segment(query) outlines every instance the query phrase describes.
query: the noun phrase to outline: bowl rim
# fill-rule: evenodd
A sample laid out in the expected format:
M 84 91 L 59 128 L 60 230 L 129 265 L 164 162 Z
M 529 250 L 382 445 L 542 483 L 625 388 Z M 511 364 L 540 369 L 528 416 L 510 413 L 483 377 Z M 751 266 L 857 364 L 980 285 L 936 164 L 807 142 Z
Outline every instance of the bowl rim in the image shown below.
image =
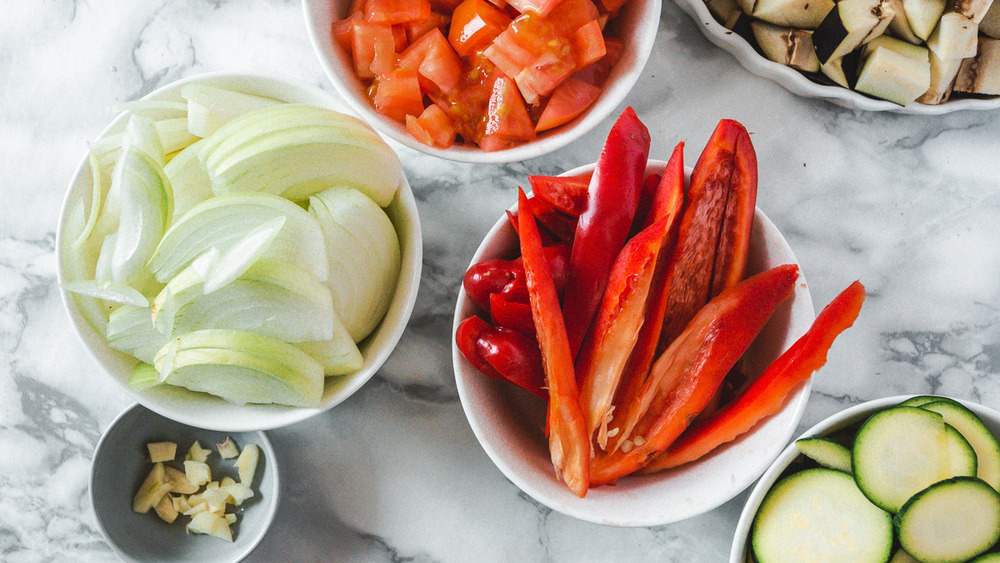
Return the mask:
M 88 495 L 90 499 L 90 511 L 104 540 L 118 557 L 125 561 L 138 561 L 122 550 L 112 538 L 94 501 L 96 477 L 96 460 L 99 454 L 107 448 L 110 432 L 134 411 L 143 411 L 140 415 L 156 414 L 168 418 L 137 402 L 123 410 L 108 424 L 94 448 L 88 478 Z M 273 474 L 273 501 L 269 505 L 260 531 L 236 558 L 228 561 L 232 563 L 236 563 L 243 560 L 253 552 L 267 534 L 276 516 L 281 494 L 281 468 L 272 443 L 263 430 L 249 430 L 240 432 L 256 435 L 255 442 L 264 452 L 268 464 L 266 469 Z M 216 432 L 215 430 L 205 429 L 181 422 L 197 430 Z
M 807 437 L 822 435 L 840 425 L 844 425 L 850 420 L 859 419 L 917 396 L 936 395 L 935 393 L 917 393 L 876 398 L 854 405 L 836 412 L 825 418 L 808 429 L 788 444 L 762 475 L 754 486 L 742 510 L 738 521 L 730 554 L 729 563 L 744 563 L 751 525 L 762 502 L 764 497 L 790 463 L 800 455 L 795 445 L 795 441 Z M 984 413 L 1000 422 L 1000 412 L 983 404 L 945 395 L 938 396 L 958 401 L 980 416 Z
M 69 179 L 63 196 L 56 231 L 56 268 L 58 290 L 64 310 L 70 318 L 74 333 L 91 360 L 132 399 L 160 415 L 191 426 L 220 431 L 245 432 L 279 428 L 302 421 L 326 411 L 345 401 L 373 377 L 395 349 L 407 326 L 416 302 L 422 272 L 423 242 L 421 222 L 415 196 L 403 169 L 401 183 L 393 202 L 401 210 L 405 210 L 411 228 L 398 234 L 409 241 L 406 245 L 401 244 L 404 260 L 406 249 L 412 252 L 412 272 L 401 270 L 397 281 L 395 301 L 403 290 L 410 289 L 402 298 L 398 326 L 384 327 L 381 322 L 368 338 L 385 329 L 392 329 L 382 347 L 365 357 L 365 366 L 356 372 L 335 377 L 350 377 L 326 401 L 316 408 L 274 406 L 249 420 L 213 424 L 184 412 L 176 412 L 175 407 L 162 405 L 146 396 L 142 390 L 135 390 L 115 374 L 116 370 L 93 348 L 91 340 L 101 338 L 83 317 L 71 294 L 61 286 L 65 282 L 64 247 L 64 228 L 75 186 L 89 165 L 85 154 Z M 169 95 L 187 84 L 197 82 L 246 82 L 268 89 L 280 89 L 294 96 L 322 100 L 332 109 L 346 113 L 340 100 L 328 92 L 292 78 L 243 72 L 216 71 L 188 76 L 160 86 L 140 98 L 146 100 Z M 124 111 L 114 116 L 95 139 L 103 138 L 123 126 L 130 112 Z M 110 353 L 117 353 L 101 340 L 100 345 Z
M 772 80 L 798 96 L 825 100 L 848 109 L 878 112 L 883 111 L 901 114 L 918 115 L 940 115 L 963 110 L 991 110 L 1000 108 L 1000 96 L 985 99 L 961 98 L 934 105 L 915 103 L 904 106 L 885 100 L 869 97 L 856 91 L 839 86 L 821 84 L 814 82 L 795 69 L 772 61 L 761 55 L 740 35 L 726 28 L 714 19 L 703 0 L 674 0 L 678 5 L 693 18 L 710 41 L 733 55 L 742 66 L 756 75 Z
M 580 520 L 609 526 L 624 527 L 647 527 L 673 523 L 706 513 L 724 504 L 748 488 L 754 483 L 793 436 L 804 412 L 812 387 L 812 378 L 798 387 L 784 405 L 781 412 L 790 409 L 792 419 L 780 433 L 782 439 L 769 444 L 758 457 L 768 461 L 739 479 L 734 478 L 729 489 L 719 492 L 708 502 L 686 512 L 680 510 L 669 515 L 655 514 L 634 515 L 626 519 L 612 520 L 596 514 L 581 503 L 587 500 L 574 498 L 569 504 L 561 503 L 548 497 L 542 490 L 523 479 L 515 468 L 508 465 L 495 445 L 485 437 L 486 432 L 483 421 L 469 414 L 471 398 L 465 374 L 471 366 L 463 356 L 452 337 L 452 362 L 458 392 L 464 415 L 479 443 L 490 459 L 503 475 L 521 490 L 538 502 L 556 511 Z M 491 241 L 496 237 L 508 220 L 504 213 L 486 234 L 470 261 L 470 266 L 483 259 L 482 255 Z M 803 292 L 796 297 L 802 299 L 809 312 L 811 318 L 815 318 L 815 310 L 804 274 L 800 273 L 795 289 Z M 464 305 L 468 300 L 464 287 L 460 285 L 453 321 L 451 334 L 455 334 L 458 326 L 465 318 L 462 314 Z M 790 246 L 771 221 L 760 209 L 755 208 L 755 220 L 760 220 L 764 226 L 779 234 L 793 262 L 799 263 Z M 564 172 L 559 176 L 570 176 L 592 171 L 597 163 L 591 163 Z M 647 161 L 647 170 L 665 167 L 666 161 L 651 159 Z M 738 444 L 742 437 L 729 444 Z M 689 175 L 692 169 L 686 166 L 686 171 Z
M 658 29 L 662 4 L 661 0 L 632 0 L 636 5 L 643 2 L 634 17 L 643 24 L 638 35 L 642 41 L 636 46 L 634 66 L 619 73 L 617 82 L 610 87 L 602 87 L 600 95 L 584 113 L 568 123 L 537 139 L 509 149 L 485 152 L 474 146 L 454 145 L 446 149 L 424 145 L 409 135 L 404 126 L 375 111 L 367 101 L 359 97 L 349 81 L 355 77 L 352 71 L 348 77 L 331 63 L 334 48 L 326 30 L 321 28 L 314 16 L 319 4 L 328 5 L 332 0 L 302 0 L 307 32 L 315 55 L 326 76 L 352 110 L 384 135 L 414 150 L 433 156 L 458 162 L 486 164 L 497 164 L 521 161 L 543 156 L 564 147 L 588 133 L 618 109 L 642 74 L 653 48 Z

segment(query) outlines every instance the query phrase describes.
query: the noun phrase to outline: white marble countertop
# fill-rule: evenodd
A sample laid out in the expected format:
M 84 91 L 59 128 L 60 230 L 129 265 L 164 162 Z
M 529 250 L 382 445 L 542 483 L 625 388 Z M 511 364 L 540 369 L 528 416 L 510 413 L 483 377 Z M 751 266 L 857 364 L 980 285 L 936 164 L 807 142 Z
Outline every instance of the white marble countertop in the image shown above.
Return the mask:
M 964 112 L 932 118 L 851 112 L 821 101 L 803 99 L 743 70 L 729 54 L 711 45 L 676 4 L 665 2 L 654 53 L 626 103 L 635 107 L 653 135 L 652 155 L 664 159 L 677 141 L 686 140 L 691 160 L 721 117 L 737 118 L 751 130 L 760 162 L 760 205 L 784 234 L 800 260 L 818 309 L 855 278 L 867 284 L 869 297 L 858 323 L 837 342 L 826 368 L 817 374 L 802 429 L 844 407 L 878 396 L 931 391 L 1000 406 L 1000 112 Z M 113 0 L 8 0 L 0 16 L 0 557 L 5 561 L 103 561 L 115 558 L 95 527 L 87 491 L 90 457 L 103 428 L 131 402 L 90 360 L 73 334 L 55 286 L 54 233 L 62 195 L 87 145 L 110 120 L 107 105 L 135 98 L 178 78 L 209 71 L 242 71 L 294 78 L 332 91 L 309 45 L 299 0 L 211 0 L 120 2 Z M 269 433 L 284 463 L 286 481 L 277 521 L 250 561 L 667 561 L 691 563 L 725 561 L 746 492 L 706 515 L 659 528 L 617 529 L 577 521 L 539 506 L 504 478 L 477 444 L 458 401 L 450 359 L 451 319 L 460 277 L 479 241 L 531 173 L 553 173 L 595 160 L 610 125 L 609 121 L 582 139 L 550 156 L 506 166 L 473 166 L 440 161 L 400 148 L 400 155 L 417 197 L 424 229 L 424 273 L 414 314 L 396 352 L 378 375 L 346 403 L 312 420 Z

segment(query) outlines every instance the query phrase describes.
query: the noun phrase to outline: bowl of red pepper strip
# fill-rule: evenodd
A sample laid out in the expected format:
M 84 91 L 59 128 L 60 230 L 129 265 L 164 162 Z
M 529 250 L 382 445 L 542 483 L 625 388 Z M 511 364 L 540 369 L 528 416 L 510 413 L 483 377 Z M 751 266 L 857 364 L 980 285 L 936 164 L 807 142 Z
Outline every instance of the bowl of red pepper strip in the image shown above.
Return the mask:
M 408 3 L 377 0 L 303 0 L 307 29 L 319 62 L 338 92 L 358 115 L 389 137 L 408 147 L 434 156 L 462 162 L 497 163 L 523 161 L 550 153 L 581 137 L 614 112 L 641 75 L 656 37 L 662 3 L 658 0 L 523 0 L 491 3 L 487 0 L 414 0 Z M 568 35 L 549 29 L 577 20 L 589 22 Z M 580 62 L 577 53 L 597 51 L 595 55 Z M 571 53 L 576 66 L 567 67 L 566 54 Z M 474 37 L 477 41 L 458 41 L 457 37 Z M 344 22 L 355 22 L 346 32 L 342 28 Z M 589 28 L 596 31 L 595 37 L 582 33 Z M 379 43 L 380 30 L 387 40 Z M 496 54 L 487 50 L 495 44 Z
M 458 392 L 469 423 L 488 456 L 506 477 L 535 500 L 559 512 L 585 521 L 614 526 L 653 526 L 679 521 L 709 511 L 736 496 L 758 478 L 790 439 L 803 413 L 810 390 L 810 382 L 787 387 L 777 399 L 780 409 L 744 433 L 688 463 L 649 474 L 630 474 L 607 486 L 592 486 L 580 497 L 556 476 L 546 435 L 547 408 L 544 389 L 528 392 L 532 382 L 520 382 L 521 387 L 485 375 L 464 356 L 458 343 L 452 347 Z M 782 301 L 741 358 L 741 369 L 752 381 L 808 330 L 815 316 L 807 284 L 800 273 L 788 297 Z M 482 309 L 482 296 L 471 296 L 465 285 L 459 294 L 454 323 L 458 341 L 469 336 L 470 330 L 491 356 L 491 361 L 509 362 L 507 367 L 538 361 L 520 356 L 518 337 L 489 331 L 490 314 Z M 759 209 L 754 211 L 745 272 L 748 277 L 782 265 L 796 265 L 796 258 L 779 231 Z M 471 260 L 472 266 L 496 259 L 515 262 L 520 256 L 519 237 L 507 215 L 493 226 Z M 545 252 L 555 278 L 559 278 L 559 261 L 567 258 L 546 245 Z M 650 159 L 645 168 L 645 180 L 663 174 L 667 163 Z M 563 177 L 584 178 L 596 168 L 593 163 L 564 173 Z M 560 229 L 559 224 L 547 224 L 535 213 L 548 236 Z M 495 262 L 498 269 L 485 275 L 503 276 L 502 262 Z M 733 430 L 724 426 L 714 431 L 724 434 Z M 544 187 L 533 181 L 536 195 Z M 756 393 L 767 400 L 769 391 Z M 690 180 L 691 168 L 686 169 L 687 184 Z M 513 206 L 508 215 L 515 213 L 519 206 Z

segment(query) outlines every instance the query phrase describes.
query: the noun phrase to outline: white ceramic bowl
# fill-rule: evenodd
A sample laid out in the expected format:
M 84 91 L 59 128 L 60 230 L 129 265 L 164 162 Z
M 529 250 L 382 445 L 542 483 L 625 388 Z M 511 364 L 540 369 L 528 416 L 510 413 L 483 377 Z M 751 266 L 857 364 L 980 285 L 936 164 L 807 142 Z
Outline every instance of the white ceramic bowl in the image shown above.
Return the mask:
M 824 99 L 848 109 L 872 111 L 886 111 L 906 114 L 925 115 L 938 115 L 960 110 L 987 110 L 1000 108 L 1000 96 L 980 99 L 968 98 L 958 98 L 936 105 L 914 103 L 903 106 L 884 100 L 873 98 L 843 87 L 817 83 L 795 69 L 772 61 L 761 55 L 742 37 L 723 26 L 712 16 L 703 0 L 675 0 L 679 6 L 698 22 L 698 26 L 711 42 L 729 52 L 749 71 L 759 76 L 773 80 L 790 91 L 803 97 Z
M 647 476 L 632 476 L 621 479 L 616 486 L 591 489 L 583 499 L 576 496 L 555 476 L 544 434 L 545 404 L 510 384 L 491 379 L 478 372 L 462 355 L 453 342 L 453 359 L 457 386 L 463 409 L 480 444 L 502 473 L 527 494 L 548 507 L 578 519 L 613 526 L 653 526 L 679 521 L 711 510 L 737 495 L 757 479 L 794 433 L 808 399 L 811 383 L 798 388 L 779 413 L 756 426 L 754 430 L 698 461 L 674 469 Z M 781 305 L 746 354 L 750 371 L 757 374 L 808 329 L 815 316 L 808 288 L 801 273 L 792 296 Z M 784 238 L 758 208 L 754 220 L 747 272 L 756 273 L 781 264 L 798 263 Z M 491 258 L 511 258 L 517 255 L 517 239 L 505 216 L 494 225 L 473 257 L 472 264 Z M 453 333 L 460 322 L 478 312 L 476 306 L 467 298 L 463 288 L 459 293 Z M 662 172 L 665 163 L 651 160 L 646 172 Z M 593 164 L 564 173 L 573 176 L 592 169 Z
M 745 505 L 738 523 L 730 556 L 729 563 L 743 563 L 748 562 L 749 533 L 759 506 L 768 492 L 789 465 L 800 455 L 794 443 L 790 443 L 762 476 L 752 491 Z M 862 421 L 879 411 L 896 405 L 915 395 L 906 395 L 876 399 L 859 404 L 839 412 L 825 419 L 803 433 L 799 438 L 827 435 Z M 994 434 L 1000 436 L 1000 412 L 978 404 L 954 398 L 959 401 L 974 412 Z
M 209 561 L 230 563 L 242 560 L 258 545 L 273 521 L 279 503 L 280 481 L 279 463 L 269 440 L 263 432 L 223 433 L 192 427 L 169 420 L 139 405 L 133 405 L 112 422 L 98 443 L 94 454 L 90 482 L 91 499 L 98 526 L 105 538 L 120 557 L 127 561 L 179 563 Z M 178 445 L 177 459 L 182 461 L 187 450 L 195 440 L 213 451 L 208 460 L 214 481 L 226 476 L 239 480 L 233 460 L 222 460 L 216 450 L 216 445 L 229 435 L 241 450 L 250 443 L 258 446 L 260 455 L 252 487 L 255 494 L 241 505 L 226 510 L 237 514 L 238 521 L 232 528 L 234 539 L 232 544 L 211 536 L 186 534 L 185 526 L 191 518 L 181 515 L 172 525 L 162 521 L 152 511 L 143 515 L 132 511 L 132 498 L 152 467 L 146 446 L 148 442 L 171 441 Z M 178 460 L 167 464 L 183 470 Z
M 195 393 L 179 387 L 160 386 L 137 390 L 127 386 L 127 380 L 136 359 L 107 347 L 102 335 L 95 332 L 79 310 L 72 294 L 60 288 L 63 301 L 78 335 L 92 357 L 123 390 L 143 405 L 164 416 L 190 425 L 217 430 L 242 431 L 276 428 L 300 421 L 331 408 L 346 399 L 372 377 L 389 356 L 404 331 L 415 302 L 422 266 L 422 237 L 416 202 L 405 176 L 400 190 L 387 210 L 399 236 L 401 248 L 401 269 L 394 297 L 386 315 L 377 328 L 360 346 L 365 361 L 363 367 L 353 374 L 327 378 L 320 408 L 303 408 L 274 405 L 236 405 L 204 393 Z M 218 73 L 186 78 L 155 90 L 143 98 L 181 101 L 179 90 L 184 84 L 196 82 L 222 87 L 234 88 L 291 102 L 308 103 L 336 110 L 343 110 L 334 98 L 320 90 L 285 80 L 254 75 Z M 71 181 L 64 200 L 57 233 L 58 281 L 64 283 L 66 274 L 63 254 L 63 240 L 67 213 L 71 202 L 84 195 L 89 199 L 90 180 L 86 156 Z M 119 116 L 101 133 L 102 137 L 123 130 L 125 122 L 124 116 Z
M 484 152 L 477 147 L 457 144 L 445 149 L 428 146 L 411 137 L 403 124 L 376 112 L 365 94 L 366 89 L 355 75 L 350 57 L 331 37 L 331 23 L 347 16 L 353 0 L 302 0 L 308 32 L 314 49 L 325 72 L 338 91 L 357 114 L 393 139 L 411 148 L 434 156 L 462 162 L 483 163 L 515 162 L 538 157 L 556 150 L 581 137 L 614 112 L 639 78 L 653 46 L 662 5 L 661 0 L 630 0 L 619 16 L 623 29 L 632 30 L 624 39 L 624 50 L 597 99 L 581 116 L 562 126 L 539 135 L 536 140 L 514 148 L 492 152 Z

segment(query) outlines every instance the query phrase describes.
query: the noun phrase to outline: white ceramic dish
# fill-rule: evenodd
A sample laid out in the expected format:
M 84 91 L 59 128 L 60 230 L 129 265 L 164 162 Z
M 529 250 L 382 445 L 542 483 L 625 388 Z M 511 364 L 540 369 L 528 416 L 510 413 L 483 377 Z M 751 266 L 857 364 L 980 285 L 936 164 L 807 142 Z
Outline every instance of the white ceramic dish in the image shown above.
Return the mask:
M 360 346 L 365 361 L 363 367 L 353 374 L 327 378 L 320 408 L 302 408 L 272 405 L 236 405 L 204 393 L 195 393 L 179 387 L 159 386 L 136 391 L 125 383 L 136 360 L 132 357 L 109 348 L 80 312 L 72 294 L 61 289 L 62 299 L 78 335 L 92 357 L 123 390 L 143 405 L 167 417 L 190 425 L 218 430 L 241 431 L 276 428 L 300 421 L 339 404 L 371 378 L 388 357 L 404 331 L 415 302 L 422 266 L 422 237 L 416 202 L 405 176 L 398 194 L 387 210 L 399 236 L 401 248 L 401 269 L 394 297 L 386 315 L 378 327 Z M 308 103 L 337 110 L 343 110 L 334 98 L 320 90 L 285 80 L 245 74 L 211 74 L 186 78 L 158 89 L 143 98 L 181 101 L 179 90 L 185 84 L 193 82 L 232 88 L 293 102 Z M 87 161 L 84 157 L 70 183 L 64 200 L 57 233 L 58 279 L 61 285 L 66 275 L 62 252 L 65 221 L 70 202 L 84 195 L 89 199 L 90 181 Z M 124 116 L 119 116 L 101 133 L 101 137 L 120 131 L 125 125 Z
M 559 512 L 583 520 L 613 526 L 653 526 L 679 521 L 708 511 L 731 499 L 758 478 L 793 434 L 803 412 L 812 385 L 808 383 L 798 388 L 779 413 L 756 426 L 754 430 L 698 461 L 656 475 L 624 477 L 616 486 L 591 489 L 584 498 L 579 498 L 555 477 L 543 432 L 546 406 L 536 398 L 510 385 L 485 377 L 469 364 L 453 343 L 453 361 L 459 395 L 467 418 L 482 447 L 504 475 L 534 499 Z M 752 373 L 758 373 L 809 328 L 815 316 L 808 288 L 801 274 L 792 296 L 781 305 L 746 355 Z M 798 262 L 782 236 L 762 212 L 756 210 L 747 272 L 756 273 L 777 265 Z M 517 239 L 505 216 L 493 226 L 470 263 L 493 258 L 510 258 L 517 255 Z M 461 321 L 476 314 L 476 308 L 462 289 L 459 294 L 452 334 Z M 650 161 L 646 172 L 662 172 L 665 162 Z M 593 168 L 591 164 L 565 173 L 569 175 L 580 174 Z
M 936 105 L 914 103 L 903 106 L 884 100 L 873 98 L 840 86 L 819 84 L 792 68 L 769 60 L 760 54 L 742 37 L 717 22 L 708 10 L 703 0 L 675 0 L 698 24 L 698 26 L 711 42 L 731 53 L 744 68 L 757 75 L 774 81 L 799 96 L 824 99 L 840 106 L 853 110 L 882 111 L 920 115 L 938 115 L 961 110 L 988 110 L 1000 108 L 1000 96 L 988 99 L 958 98 Z
M 794 443 L 790 443 L 762 476 L 749 496 L 738 523 L 730 556 L 729 563 L 744 563 L 749 561 L 747 550 L 750 530 L 757 511 L 766 494 L 793 460 L 800 455 Z M 823 420 L 802 434 L 798 439 L 811 436 L 823 436 L 864 420 L 880 410 L 896 405 L 914 395 L 907 395 L 875 399 L 843 410 Z M 1000 413 L 990 408 L 963 400 L 956 399 L 974 412 L 994 434 L 1000 436 Z
M 353 0 L 302 0 L 307 28 L 313 47 L 327 76 L 354 111 L 389 137 L 411 148 L 434 156 L 462 162 L 483 163 L 515 162 L 538 157 L 556 150 L 581 137 L 614 112 L 639 78 L 653 46 L 662 5 L 661 0 L 631 0 L 619 16 L 623 28 L 633 30 L 624 40 L 624 51 L 597 99 L 585 113 L 567 124 L 539 135 L 538 139 L 517 147 L 501 151 L 485 152 L 474 146 L 461 146 L 457 144 L 447 149 L 432 147 L 419 142 L 408 134 L 404 125 L 376 112 L 365 94 L 365 88 L 354 73 L 352 60 L 331 37 L 331 23 L 347 16 Z
M 117 554 L 126 561 L 189 563 L 208 561 L 231 563 L 241 560 L 251 553 L 264 536 L 274 518 L 279 501 L 280 483 L 279 463 L 269 440 L 263 432 L 223 433 L 191 427 L 165 418 L 139 405 L 133 405 L 111 423 L 99 442 L 94 454 L 90 483 L 91 500 L 99 528 Z M 237 514 L 238 520 L 232 528 L 235 540 L 231 543 L 210 536 L 186 534 L 185 526 L 191 517 L 180 516 L 172 525 L 162 521 L 152 512 L 140 514 L 132 511 L 132 498 L 153 465 L 148 461 L 147 442 L 170 441 L 178 445 L 177 459 L 183 460 L 186 451 L 195 440 L 213 451 L 208 460 L 214 481 L 226 476 L 238 479 L 238 473 L 232 460 L 221 460 L 215 445 L 229 435 L 241 449 L 250 444 L 256 444 L 261 452 L 252 487 L 256 494 L 240 506 L 226 510 Z M 182 470 L 180 462 L 169 463 Z

